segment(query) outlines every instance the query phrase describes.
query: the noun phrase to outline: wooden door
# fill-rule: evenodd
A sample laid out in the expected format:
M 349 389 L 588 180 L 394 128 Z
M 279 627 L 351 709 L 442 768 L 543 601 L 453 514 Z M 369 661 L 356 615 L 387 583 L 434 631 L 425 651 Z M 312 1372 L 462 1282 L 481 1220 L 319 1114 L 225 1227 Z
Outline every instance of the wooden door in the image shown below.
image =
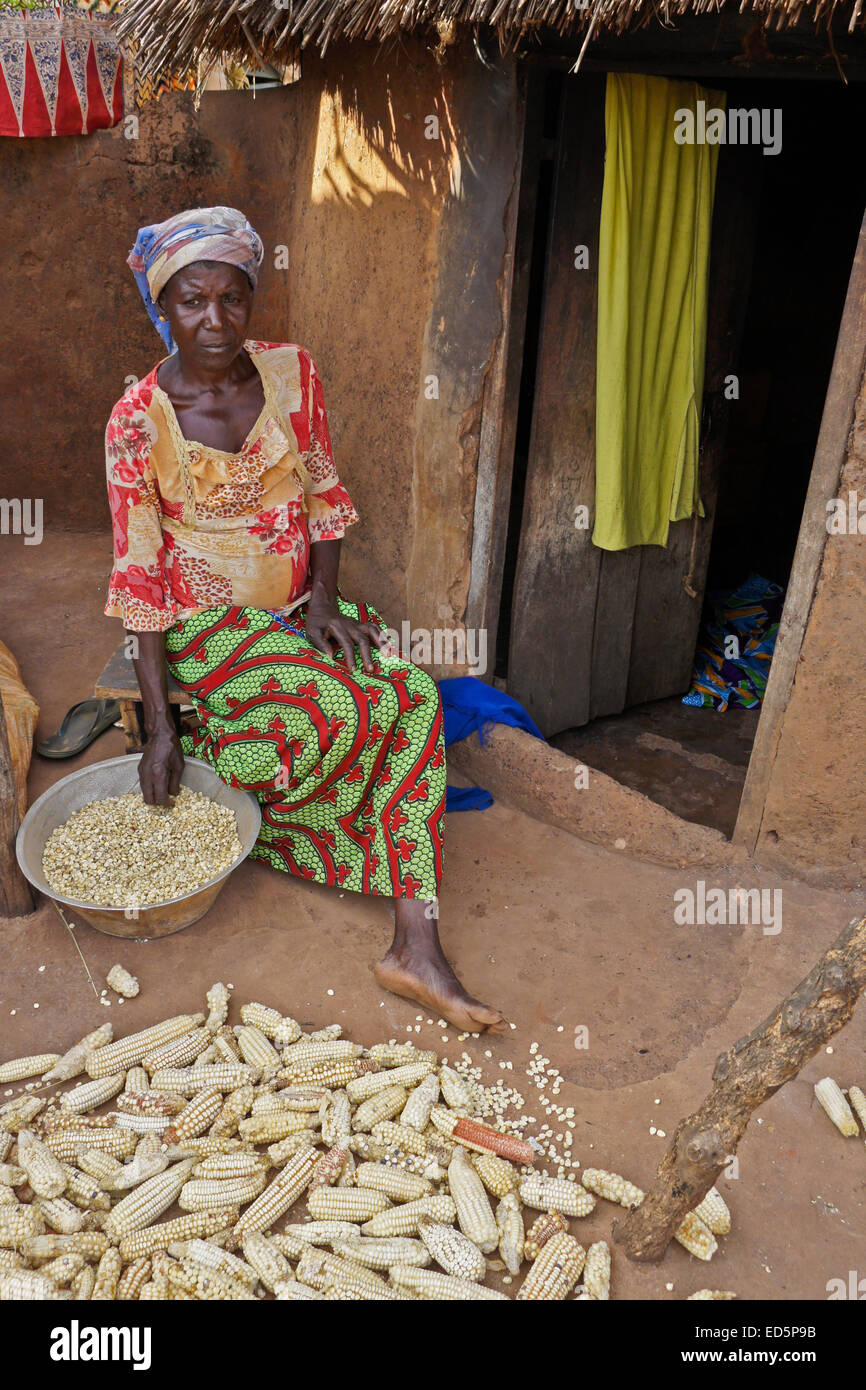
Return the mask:
M 514 593 L 508 661 L 508 687 L 547 736 L 632 705 L 686 691 L 689 687 L 706 574 L 729 403 L 723 397 L 726 376 L 735 370 L 751 268 L 758 168 L 737 149 L 720 149 L 712 237 L 700 491 L 707 517 L 670 524 L 668 546 L 639 546 L 615 553 L 594 547 L 595 399 L 598 246 L 604 163 L 604 75 L 568 75 L 561 107 L 526 484 Z M 576 247 L 588 248 L 588 268 L 576 268 Z M 588 508 L 589 525 L 579 527 L 579 506 Z M 694 597 L 687 593 L 682 579 L 691 572 Z

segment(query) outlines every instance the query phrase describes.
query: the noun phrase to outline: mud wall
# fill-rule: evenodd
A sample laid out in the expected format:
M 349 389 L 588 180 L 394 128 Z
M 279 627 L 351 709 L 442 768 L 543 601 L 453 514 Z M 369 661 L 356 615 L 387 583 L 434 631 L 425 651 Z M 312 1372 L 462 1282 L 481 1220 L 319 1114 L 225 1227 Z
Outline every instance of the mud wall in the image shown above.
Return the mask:
M 866 664 L 866 540 L 862 534 L 848 532 L 827 536 L 819 578 L 789 702 L 783 718 L 756 854 L 760 861 L 777 864 L 815 881 L 858 887 L 866 880 L 866 762 L 863 731 L 866 726 L 866 688 L 862 679 Z M 862 503 L 866 498 L 866 378 L 864 374 L 838 495 L 847 505 L 850 491 Z M 866 528 L 866 516 L 860 515 L 860 524 Z

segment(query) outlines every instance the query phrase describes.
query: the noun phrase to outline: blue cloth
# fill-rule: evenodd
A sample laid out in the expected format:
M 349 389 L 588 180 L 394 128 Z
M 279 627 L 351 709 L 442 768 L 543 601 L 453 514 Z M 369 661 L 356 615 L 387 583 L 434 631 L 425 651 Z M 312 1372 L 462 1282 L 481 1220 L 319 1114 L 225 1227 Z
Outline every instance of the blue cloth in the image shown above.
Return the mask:
M 480 743 L 484 744 L 491 728 L 498 723 L 520 728 L 543 741 L 544 737 L 523 707 L 508 694 L 473 677 L 453 677 L 439 682 L 443 713 L 445 746 L 460 741 L 477 729 Z M 469 809 L 483 809 L 494 803 L 491 793 L 479 788 L 459 788 L 448 785 L 446 789 L 446 812 Z

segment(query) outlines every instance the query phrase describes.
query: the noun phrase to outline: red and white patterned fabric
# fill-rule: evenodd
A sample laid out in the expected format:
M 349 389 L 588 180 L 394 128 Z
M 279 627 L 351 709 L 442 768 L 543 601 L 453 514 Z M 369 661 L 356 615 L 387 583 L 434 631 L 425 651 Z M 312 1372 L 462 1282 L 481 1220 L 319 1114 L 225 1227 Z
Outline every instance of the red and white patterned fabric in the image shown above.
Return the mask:
M 0 136 L 44 137 L 86 134 L 117 125 L 123 116 L 122 56 L 110 21 L 84 11 L 59 6 L 33 10 L 0 9 Z
M 265 403 L 241 450 L 234 455 L 183 437 L 171 401 L 157 382 L 158 365 L 127 391 L 112 411 L 106 430 L 106 463 L 115 557 L 105 614 L 122 618 L 128 631 L 166 631 L 180 618 L 219 604 L 242 604 L 288 615 L 309 597 L 309 546 L 319 540 L 339 539 L 359 518 L 335 468 L 320 377 L 309 351 L 295 344 L 246 340 L 245 347 L 261 376 Z

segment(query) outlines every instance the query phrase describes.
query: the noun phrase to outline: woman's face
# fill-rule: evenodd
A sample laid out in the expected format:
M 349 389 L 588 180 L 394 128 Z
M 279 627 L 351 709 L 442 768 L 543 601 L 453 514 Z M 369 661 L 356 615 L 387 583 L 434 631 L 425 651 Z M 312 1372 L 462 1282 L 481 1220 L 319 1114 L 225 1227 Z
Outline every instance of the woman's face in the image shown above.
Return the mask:
M 181 358 L 199 367 L 218 369 L 227 367 L 242 349 L 252 308 L 253 292 L 245 272 L 235 266 L 220 262 L 200 261 L 176 272 L 168 281 L 158 299 L 161 309 L 168 319 L 173 338 Z

